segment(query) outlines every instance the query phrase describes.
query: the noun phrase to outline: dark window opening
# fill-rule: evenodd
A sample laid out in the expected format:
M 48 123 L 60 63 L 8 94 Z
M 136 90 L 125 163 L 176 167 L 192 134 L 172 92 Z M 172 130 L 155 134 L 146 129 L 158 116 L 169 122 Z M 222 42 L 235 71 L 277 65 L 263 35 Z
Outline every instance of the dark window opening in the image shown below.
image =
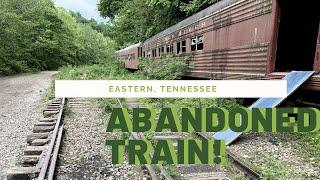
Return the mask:
M 179 41 L 177 44 L 177 54 L 181 54 L 186 52 L 186 41 L 185 40 L 183 41 Z
M 143 57 L 146 57 L 145 51 L 143 51 Z
M 164 53 L 165 48 L 163 47 L 161 47 L 161 52 Z
M 184 40 L 185 41 L 181 41 L 181 45 L 182 53 L 185 53 L 186 51 L 186 41 Z
M 191 51 L 196 51 L 203 50 L 204 46 L 203 41 L 203 36 L 198 36 L 196 37 L 195 37 L 191 39 Z
M 167 51 L 165 52 L 169 53 L 170 51 L 170 45 L 167 45 Z
M 156 57 L 156 50 L 154 50 L 156 49 L 152 50 L 152 56 L 153 58 Z
M 274 71 L 281 72 L 285 72 L 294 70 L 303 71 L 308 71 L 313 70 L 317 39 L 319 28 L 319 14 L 316 3 L 311 1 L 307 3 L 297 3 L 297 5 L 294 5 L 283 0 L 278 0 L 280 8 L 280 21 L 279 23 L 278 34 L 276 56 L 275 67 Z
M 142 55 L 142 47 L 138 47 L 138 57 L 141 57 Z

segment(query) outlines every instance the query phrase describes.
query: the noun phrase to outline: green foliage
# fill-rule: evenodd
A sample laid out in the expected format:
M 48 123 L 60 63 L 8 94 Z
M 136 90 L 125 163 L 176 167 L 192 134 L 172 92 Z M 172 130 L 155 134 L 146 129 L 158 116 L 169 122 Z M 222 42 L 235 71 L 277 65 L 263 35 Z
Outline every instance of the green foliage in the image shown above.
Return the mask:
M 113 19 L 118 13 L 118 11 L 122 8 L 124 4 L 131 2 L 131 0 L 124 1 L 118 0 L 100 0 L 98 5 L 98 9 L 103 17 L 108 17 Z
M 171 1 L 167 0 L 129 0 L 125 1 L 113 0 L 99 0 L 98 9 L 102 16 L 110 18 L 112 23 L 109 30 L 112 32 L 108 34 L 122 47 L 126 46 L 129 44 L 144 40 L 152 36 L 173 25 L 191 15 L 207 7 L 216 2 L 216 0 L 175 0 Z
M 71 117 L 75 114 L 74 113 L 69 106 L 65 105 L 64 108 L 63 112 L 65 116 L 67 116 Z
M 180 109 L 183 107 L 188 108 L 188 107 L 193 108 L 208 108 L 215 107 L 231 109 L 232 108 L 239 107 L 239 106 L 238 102 L 234 99 L 219 99 L 199 98 L 172 98 L 160 99 L 152 98 L 154 99 L 148 98 L 144 99 L 140 99 L 141 103 L 147 104 L 155 108 L 172 107 Z
M 95 19 L 91 19 L 89 20 L 85 18 L 78 12 L 74 12 L 70 11 L 70 14 L 75 18 L 77 22 L 83 24 L 88 25 L 98 32 L 102 34 L 106 37 L 110 37 L 112 35 L 111 30 L 111 25 L 109 24 L 102 23 L 98 23 Z
M 117 79 L 121 79 L 126 76 L 127 71 L 124 68 L 122 63 L 118 61 L 114 60 L 108 63 L 91 65 L 80 66 L 76 67 L 70 66 L 66 66 L 59 69 L 59 73 L 55 76 L 55 79 L 68 80 L 100 80 Z
M 216 0 L 190 0 L 192 1 L 178 0 L 171 1 L 167 0 L 148 0 L 149 3 L 153 5 L 158 5 L 160 4 L 167 7 L 175 7 L 181 9 L 179 10 L 186 13 L 189 15 L 193 14 L 207 7 L 216 2 L 218 1 Z
M 273 155 L 268 155 L 270 156 L 265 156 L 263 159 L 263 164 L 259 169 L 261 172 L 262 179 L 287 179 L 288 177 L 291 173 L 288 166 L 279 160 L 274 157 Z
M 115 45 L 113 41 L 95 30 L 89 25 L 80 23 L 73 17 L 63 9 L 58 9 L 54 7 L 53 1 L 49 0 L 27 0 L 23 1 L 17 0 L 2 0 L 0 6 L 0 75 L 6 75 L 32 71 L 47 70 L 53 70 L 65 65 L 76 65 L 94 63 L 102 63 L 114 56 Z
M 175 167 L 171 165 L 165 165 L 167 164 L 163 165 L 164 170 L 174 179 L 176 179 L 180 176 L 179 172 L 175 169 Z
M 158 59 L 154 60 L 146 58 L 141 59 L 139 63 L 139 67 L 142 71 L 141 72 L 147 79 L 164 80 L 172 80 L 181 79 L 181 78 L 189 67 L 188 60 L 188 58 L 176 58 L 168 56 L 163 56 Z
M 300 135 L 300 139 L 305 142 L 308 142 L 310 146 L 311 146 L 319 152 L 320 152 L 320 132 L 314 132 L 312 133 L 301 133 Z
M 316 165 L 320 167 L 320 132 L 318 131 L 319 132 L 305 133 L 299 133 L 298 135 L 294 136 L 295 134 L 290 135 L 296 137 L 297 141 L 297 142 L 295 145 L 298 150 L 297 152 L 300 157 L 302 157 L 308 162 L 311 160 L 315 162 Z

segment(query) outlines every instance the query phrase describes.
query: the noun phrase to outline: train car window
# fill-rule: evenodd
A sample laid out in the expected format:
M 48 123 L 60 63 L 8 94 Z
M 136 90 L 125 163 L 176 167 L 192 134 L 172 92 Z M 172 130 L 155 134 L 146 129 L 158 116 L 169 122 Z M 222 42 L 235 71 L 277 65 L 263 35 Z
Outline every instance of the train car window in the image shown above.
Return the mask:
M 191 41 L 191 51 L 196 51 L 196 45 L 197 39 L 196 38 L 192 38 Z
M 183 41 L 179 41 L 177 44 L 177 54 L 185 53 L 186 51 L 186 42 L 184 39 Z
M 204 46 L 203 41 L 203 36 L 198 36 L 191 39 L 191 51 L 194 51 L 203 50 Z
M 142 55 L 142 47 L 138 47 L 138 57 L 141 57 Z
M 203 36 L 199 36 L 198 39 L 197 46 L 197 50 L 203 50 L 204 46 L 203 41 Z
M 181 41 L 181 47 L 182 53 L 185 53 L 186 51 L 186 41 L 184 40 L 185 41 Z

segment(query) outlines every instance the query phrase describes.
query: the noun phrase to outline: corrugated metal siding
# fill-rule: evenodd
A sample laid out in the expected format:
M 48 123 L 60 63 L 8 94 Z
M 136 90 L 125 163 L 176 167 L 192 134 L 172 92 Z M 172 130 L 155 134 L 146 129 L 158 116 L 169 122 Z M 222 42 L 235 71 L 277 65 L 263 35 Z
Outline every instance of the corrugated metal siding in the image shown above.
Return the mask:
M 220 1 L 209 7 L 199 12 L 180 22 L 161 32 L 156 35 L 145 41 L 145 43 L 152 41 L 152 42 L 169 34 L 171 34 L 183 28 L 199 21 L 206 17 L 211 15 L 215 13 L 216 12 L 220 11 L 220 10 L 235 4 L 242 1 L 246 1 L 244 0 L 220 0 Z
M 214 29 L 218 29 L 224 27 L 237 23 L 260 16 L 266 14 L 270 13 L 272 9 L 272 1 L 270 0 L 246 0 L 248 1 L 243 1 L 232 7 L 227 9 L 216 14 L 212 17 Z
M 224 49 L 203 53 L 194 54 L 191 63 L 195 66 L 191 70 L 191 72 L 207 71 L 211 72 L 228 73 L 249 73 L 253 74 L 264 75 L 265 73 L 267 63 L 266 58 L 267 60 L 267 45 L 262 44 L 254 47 L 241 47 L 229 49 Z
M 213 23 L 211 27 L 211 31 L 206 33 L 204 38 L 205 46 L 205 50 L 202 52 L 193 53 L 192 60 L 194 67 L 189 71 L 193 74 L 203 72 L 211 74 L 218 74 L 225 73 L 227 78 L 236 76 L 239 77 L 242 75 L 250 74 L 254 76 L 265 76 L 268 62 L 269 46 L 271 42 L 273 31 L 271 24 L 273 23 L 272 18 L 272 0 L 247 0 L 239 2 L 235 5 L 220 11 L 211 17 Z

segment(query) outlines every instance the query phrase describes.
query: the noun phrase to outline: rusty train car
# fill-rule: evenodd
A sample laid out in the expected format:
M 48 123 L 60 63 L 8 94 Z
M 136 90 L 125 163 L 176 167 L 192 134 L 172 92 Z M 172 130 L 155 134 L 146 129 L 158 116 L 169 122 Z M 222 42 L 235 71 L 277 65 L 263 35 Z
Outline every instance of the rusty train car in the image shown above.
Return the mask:
M 155 60 L 159 57 L 161 53 L 171 53 L 175 56 L 189 56 L 193 65 L 185 75 L 186 77 L 210 79 L 264 79 L 281 78 L 288 72 L 293 70 L 302 71 L 316 71 L 315 75 L 308 82 L 306 87 L 314 91 L 320 91 L 320 77 L 319 73 L 320 65 L 320 47 L 319 10 L 316 1 L 311 1 L 307 3 L 297 3 L 292 7 L 293 2 L 282 0 L 222 0 L 186 19 L 145 41 L 118 51 L 118 57 L 123 60 L 127 69 L 137 69 L 138 61 L 140 57 L 148 57 Z

